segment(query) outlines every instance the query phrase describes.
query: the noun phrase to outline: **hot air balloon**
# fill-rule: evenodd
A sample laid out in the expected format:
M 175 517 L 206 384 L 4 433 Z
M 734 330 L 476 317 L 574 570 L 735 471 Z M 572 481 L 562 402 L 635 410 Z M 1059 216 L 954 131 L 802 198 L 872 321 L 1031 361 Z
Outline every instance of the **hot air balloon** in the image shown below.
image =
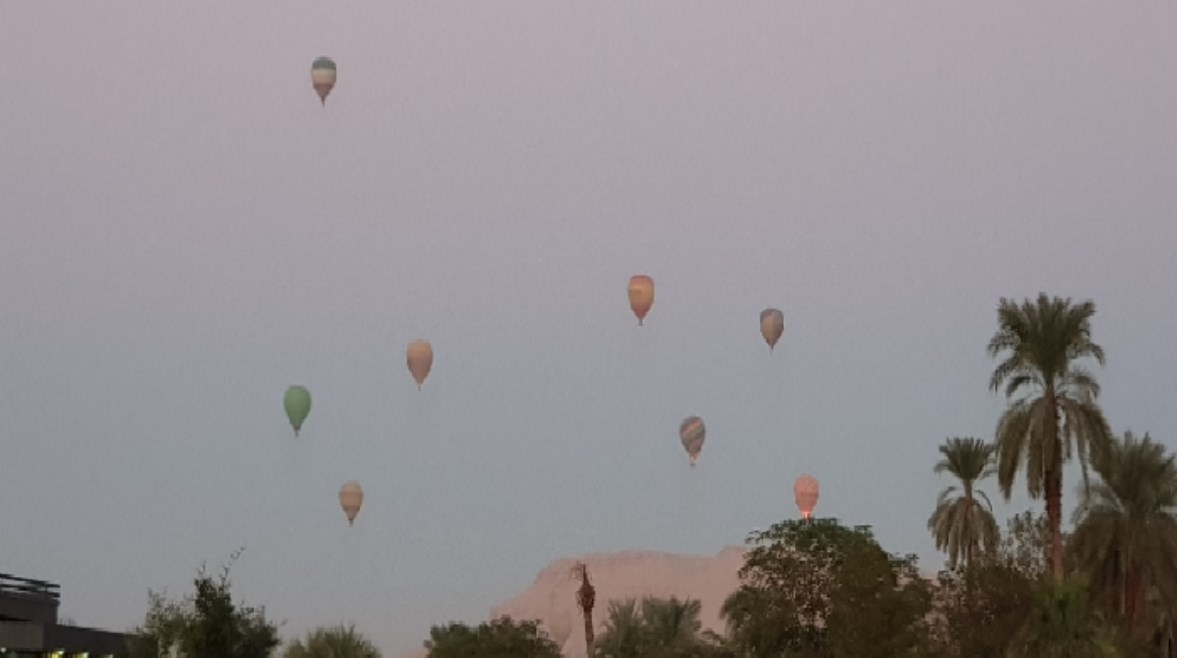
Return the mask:
M 802 515 L 803 519 L 810 519 L 819 497 L 819 483 L 815 478 L 807 474 L 804 474 L 796 479 L 793 490 L 796 504 Z
M 696 461 L 704 443 L 706 433 L 706 429 L 703 420 L 697 416 L 689 416 L 684 420 L 680 426 L 680 437 L 683 447 L 688 452 L 691 467 L 695 466 Z
M 782 335 L 784 330 L 784 321 L 783 314 L 780 310 L 773 308 L 767 308 L 760 313 L 760 328 L 762 335 L 772 351 Z
M 311 395 L 305 387 L 300 385 L 294 385 L 289 387 L 285 393 L 283 402 L 286 414 L 297 438 L 301 427 L 308 415 L 311 407 Z
M 644 318 L 651 308 L 654 301 L 654 283 L 651 277 L 644 275 L 635 275 L 630 278 L 628 285 L 628 293 L 630 305 L 633 312 L 639 320 L 639 325 L 643 324 Z
M 323 56 L 314 60 L 311 70 L 311 77 L 314 89 L 321 99 L 321 103 L 325 108 L 325 99 L 332 90 L 335 85 L 337 76 L 337 70 L 335 62 L 331 58 Z
M 407 366 L 413 378 L 416 382 L 419 390 L 430 372 L 433 360 L 433 352 L 430 343 L 424 340 L 414 340 L 409 345 L 407 351 Z
M 354 520 L 360 511 L 363 501 L 363 491 L 358 482 L 353 481 L 349 481 L 342 486 L 339 492 L 339 501 L 350 525 L 354 525 Z

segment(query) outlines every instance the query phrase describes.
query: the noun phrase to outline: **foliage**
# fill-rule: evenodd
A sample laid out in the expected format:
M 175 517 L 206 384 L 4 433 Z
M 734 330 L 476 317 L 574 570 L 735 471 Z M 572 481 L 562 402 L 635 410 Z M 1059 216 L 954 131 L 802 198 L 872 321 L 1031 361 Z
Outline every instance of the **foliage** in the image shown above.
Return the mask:
M 1120 623 L 1128 636 L 1149 637 L 1160 630 L 1167 631 L 1177 602 L 1177 460 L 1147 434 L 1139 440 L 1129 431 L 1093 464 L 1102 480 L 1083 495 L 1082 503 L 1075 513 L 1077 529 L 1068 551 L 1090 577 L 1093 591 L 1104 604 L 1106 612 Z
M 1011 658 L 1116 658 L 1119 654 L 1103 621 L 1092 602 L 1085 584 L 1077 580 L 1058 582 L 1052 580 L 1044 584 L 1033 601 L 1026 620 L 1011 649 Z
M 1062 466 L 1073 456 L 1077 457 L 1086 483 L 1089 458 L 1102 452 L 1111 440 L 1111 431 L 1096 401 L 1101 390 L 1093 375 L 1076 362 L 1089 357 L 1104 363 L 1103 348 L 1091 340 L 1090 320 L 1096 311 L 1093 301 L 1072 304 L 1071 299 L 1051 298 L 1042 292 L 1035 302 L 1027 299 L 1020 305 L 1002 297 L 998 309 L 998 329 L 987 346 L 991 357 L 1004 357 L 993 371 L 989 387 L 995 392 L 1003 386 L 1010 404 L 997 425 L 996 438 L 998 485 L 1008 501 L 1016 473 L 1022 470 L 1030 497 L 1045 499 L 1051 533 L 1051 572 L 1057 581 L 1064 575 L 1061 509 Z
M 319 627 L 307 633 L 304 640 L 296 640 L 285 651 L 284 658 L 380 658 L 380 653 L 374 644 L 351 626 L 338 625 L 333 627 Z
M 915 558 L 890 556 L 878 545 L 868 527 L 849 528 L 829 519 L 812 521 L 784 521 L 749 537 L 752 547 L 740 572 L 741 586 L 722 606 L 734 650 L 749 657 L 792 656 L 854 658 L 882 658 L 912 655 L 928 638 L 925 619 L 931 605 L 930 585 L 918 574 Z
M 149 606 L 143 625 L 133 630 L 128 643 L 129 653 L 135 658 L 145 658 L 168 654 L 174 647 L 180 655 L 193 658 L 211 656 L 222 658 L 262 658 L 270 655 L 279 643 L 276 626 L 266 620 L 263 609 L 235 604 L 232 600 L 228 576 L 231 566 L 240 556 L 244 548 L 233 553 L 217 579 L 207 575 L 202 565 L 194 581 L 195 593 L 179 601 L 172 601 L 162 594 L 149 591 Z
M 597 638 L 595 653 L 600 658 L 692 658 L 700 656 L 721 655 L 721 642 L 702 634 L 699 616 L 701 605 L 698 600 L 680 600 L 675 597 L 667 599 L 648 597 L 638 600 L 610 601 L 604 633 Z
M 562 658 L 559 648 L 539 627 L 538 622 L 529 620 L 519 621 L 504 616 L 473 628 L 460 622 L 431 627 L 430 638 L 424 644 L 430 658 L 466 658 L 472 656 L 484 658 Z
M 960 486 L 948 486 L 939 496 L 936 507 L 927 524 L 935 540 L 937 549 L 947 552 L 950 568 L 954 568 L 959 561 L 971 562 L 975 555 L 995 552 L 999 533 L 988 495 L 975 487 L 978 481 L 994 473 L 992 458 L 996 447 L 976 438 L 953 437 L 945 442 L 939 449 L 943 457 L 935 466 L 935 473 L 949 472 L 959 480 Z
M 1036 591 L 1036 582 L 1010 562 L 995 560 L 984 560 L 942 572 L 939 576 L 935 599 L 939 617 L 935 641 L 943 648 L 941 655 L 969 658 L 1000 658 L 1004 656 L 1024 623 Z

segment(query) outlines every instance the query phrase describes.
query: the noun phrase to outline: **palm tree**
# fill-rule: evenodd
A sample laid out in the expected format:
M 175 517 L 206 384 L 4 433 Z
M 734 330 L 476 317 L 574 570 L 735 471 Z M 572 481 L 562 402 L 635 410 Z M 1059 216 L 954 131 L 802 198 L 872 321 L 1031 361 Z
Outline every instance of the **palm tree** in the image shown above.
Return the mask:
M 1086 484 L 1088 457 L 1099 454 L 1112 440 L 1111 431 L 1096 401 L 1100 388 L 1092 374 L 1075 363 L 1088 356 L 1103 365 L 1104 350 L 1091 340 L 1090 320 L 1095 312 L 1094 302 L 1086 301 L 1074 306 L 1070 300 L 1040 294 L 1036 302 L 1026 299 L 1020 306 L 1002 297 L 998 309 L 998 329 L 987 346 L 992 358 L 1008 353 L 991 374 L 990 389 L 996 392 L 1004 383 L 1006 397 L 1012 401 L 997 426 L 995 443 L 999 486 L 1008 502 L 1016 472 L 1024 470 L 1028 492 L 1032 498 L 1044 497 L 1051 538 L 1050 552 L 1052 572 L 1056 582 L 1063 578 L 1064 568 L 1061 529 L 1062 471 L 1065 461 L 1077 455 Z
M 952 437 L 938 448 L 943 457 L 934 468 L 937 474 L 947 471 L 959 480 L 960 486 L 948 486 L 939 495 L 936 508 L 928 521 L 928 528 L 934 537 L 937 549 L 947 553 L 950 568 L 955 568 L 959 560 L 970 565 L 978 549 L 991 554 L 995 552 L 999 536 L 999 530 L 993 515 L 991 502 L 985 493 L 975 487 L 976 482 L 995 473 L 992 458 L 996 447 L 977 438 Z M 959 489 L 959 495 L 953 496 Z
M 598 658 L 660 658 L 684 655 L 696 656 L 718 648 L 714 642 L 705 642 L 701 634 L 701 602 L 693 599 L 681 600 L 673 596 L 668 599 L 646 596 L 639 603 L 633 599 L 610 602 L 605 631 L 597 638 L 596 648 Z
M 669 649 L 691 648 L 700 641 L 701 623 L 699 617 L 701 610 L 701 601 L 693 599 L 680 600 L 673 596 L 668 599 L 649 597 L 642 600 L 641 617 L 651 643 L 656 647 Z
M 595 588 L 591 585 L 586 564 L 579 562 L 573 568 L 574 574 L 580 577 L 581 585 L 576 592 L 577 603 L 582 612 L 585 633 L 586 655 L 590 657 L 595 656 L 595 651 L 593 615 L 593 610 L 595 603 Z
M 642 655 L 643 645 L 643 626 L 636 600 L 631 598 L 623 601 L 610 601 L 604 631 L 596 640 L 596 655 L 602 658 L 638 658 Z
M 1127 431 L 1121 441 L 1114 441 L 1109 450 L 1092 464 L 1101 480 L 1084 493 L 1080 507 L 1075 511 L 1076 527 L 1071 548 L 1078 562 L 1092 574 L 1093 586 L 1107 594 L 1114 613 L 1125 621 L 1128 629 L 1134 629 L 1146 612 L 1150 592 L 1156 591 L 1151 632 L 1168 619 L 1165 608 L 1172 610 L 1177 598 L 1177 457 L 1167 454 L 1164 446 L 1153 441 L 1147 433 L 1140 440 Z
M 305 641 L 295 641 L 284 653 L 285 658 L 380 658 L 380 654 L 374 644 L 351 626 L 340 625 L 332 628 L 317 628 L 307 633 Z

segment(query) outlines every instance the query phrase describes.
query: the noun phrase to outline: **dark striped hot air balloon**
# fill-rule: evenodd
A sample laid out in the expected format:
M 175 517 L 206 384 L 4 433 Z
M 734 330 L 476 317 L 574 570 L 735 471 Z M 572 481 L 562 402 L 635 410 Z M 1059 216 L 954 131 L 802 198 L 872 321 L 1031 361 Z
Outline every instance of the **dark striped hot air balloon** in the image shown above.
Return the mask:
M 325 100 L 332 90 L 335 85 L 337 77 L 337 68 L 335 63 L 331 58 L 323 56 L 313 60 L 311 71 L 312 86 L 321 100 L 321 104 L 325 107 Z
M 688 454 L 691 467 L 695 466 L 699 454 L 700 454 L 706 435 L 706 429 L 703 420 L 697 416 L 689 416 L 680 424 L 680 439 L 683 446 Z

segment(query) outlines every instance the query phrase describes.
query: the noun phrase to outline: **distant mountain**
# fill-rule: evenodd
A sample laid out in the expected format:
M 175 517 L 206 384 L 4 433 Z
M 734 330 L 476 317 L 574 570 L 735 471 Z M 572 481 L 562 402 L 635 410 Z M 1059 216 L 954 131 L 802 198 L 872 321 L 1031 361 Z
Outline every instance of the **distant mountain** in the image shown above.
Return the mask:
M 725 626 L 719 614 L 723 601 L 739 587 L 738 572 L 743 565 L 744 548 L 732 545 L 713 556 L 697 556 L 634 550 L 611 553 L 600 553 L 558 559 L 543 569 L 529 588 L 508 601 L 491 609 L 490 619 L 508 615 L 516 619 L 538 619 L 549 633 L 561 646 L 566 658 L 586 658 L 583 622 L 576 604 L 575 592 L 579 585 L 573 574 L 573 566 L 580 560 L 587 565 L 591 581 L 596 589 L 594 624 L 598 634 L 602 632 L 607 615 L 609 601 L 647 596 L 670 597 L 697 599 L 701 604 L 700 620 L 704 628 L 722 633 Z M 423 650 L 401 658 L 425 658 Z

